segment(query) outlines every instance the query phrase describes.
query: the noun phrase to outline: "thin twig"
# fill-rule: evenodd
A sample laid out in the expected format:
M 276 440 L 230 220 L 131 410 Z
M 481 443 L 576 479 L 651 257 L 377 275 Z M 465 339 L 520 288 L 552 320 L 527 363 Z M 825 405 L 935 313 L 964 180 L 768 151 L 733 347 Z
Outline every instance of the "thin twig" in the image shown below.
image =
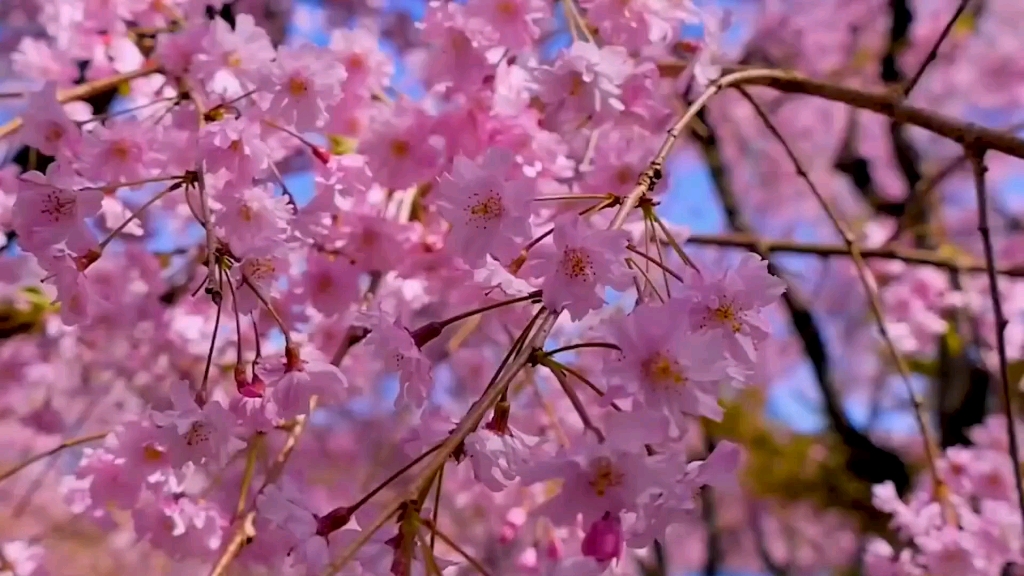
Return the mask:
M 159 72 L 160 66 L 151 64 L 137 70 L 91 81 L 67 90 L 58 91 L 57 100 L 62 104 L 85 98 L 114 89 L 121 84 L 151 74 Z M 17 117 L 0 126 L 0 140 L 18 131 L 23 125 L 22 117 Z
M 942 44 L 948 36 L 954 26 L 968 6 L 971 0 L 961 0 L 956 10 L 953 15 L 947 23 L 919 68 L 903 89 L 903 93 L 904 97 L 909 97 L 910 93 L 921 79 L 926 69 L 937 57 L 938 52 Z
M 439 451 L 427 464 L 424 471 L 409 491 L 402 491 L 383 506 L 379 515 L 365 526 L 357 538 L 344 549 L 339 558 L 328 567 L 324 574 L 333 575 L 342 570 L 355 555 L 392 516 L 397 513 L 410 496 L 418 493 L 422 487 L 431 481 L 439 469 L 444 466 L 453 452 L 460 446 L 467 436 L 475 430 L 486 413 L 498 402 L 521 369 L 528 365 L 535 349 L 541 346 L 554 327 L 559 312 L 548 311 L 540 321 L 532 335 L 527 338 L 527 344 L 498 376 L 493 385 L 488 387 L 486 391 L 473 405 L 442 445 Z
M 739 87 L 740 93 L 754 108 L 759 117 L 784 149 L 801 179 L 805 181 L 815 198 L 841 236 L 847 248 L 867 297 L 870 308 L 888 352 L 894 362 L 913 404 L 915 418 L 923 437 L 924 446 L 930 474 L 937 490 L 943 484 L 937 468 L 937 444 L 926 417 L 923 401 L 913 386 L 909 366 L 898 350 L 888 330 L 880 302 L 868 269 L 854 236 L 813 182 L 792 149 L 770 119 L 747 91 Z
M 999 292 L 998 277 L 996 273 L 994 250 L 988 218 L 988 207 L 985 177 L 987 169 L 984 163 L 984 149 L 968 149 L 967 153 L 972 165 L 976 190 L 978 210 L 978 229 L 982 240 L 985 259 L 988 269 L 987 273 L 990 293 L 995 320 L 999 371 L 1003 396 L 1003 406 L 1009 442 L 1009 455 L 1013 464 L 1013 470 L 1021 515 L 1024 519 L 1024 481 L 1022 477 L 1019 447 L 1010 386 L 1005 331 L 1009 323 L 1004 313 Z
M 761 239 L 748 234 L 738 233 L 736 234 L 695 234 L 687 238 L 686 242 L 700 245 L 743 248 L 751 249 L 759 247 L 770 253 L 786 253 L 814 255 L 824 257 L 844 256 L 849 257 L 849 251 L 845 246 L 834 244 L 820 244 L 781 239 Z M 950 270 L 961 270 L 967 272 L 985 272 L 987 268 L 984 262 L 976 261 L 963 254 L 952 255 L 931 250 L 885 246 L 875 248 L 861 247 L 860 252 L 863 257 L 876 259 L 897 260 L 912 264 L 930 265 Z M 997 270 L 999 274 L 1014 277 L 1024 276 L 1024 267 L 1008 267 Z
M 318 399 L 315 395 L 310 400 L 308 413 L 297 417 L 294 427 L 289 433 L 284 445 L 271 465 L 253 499 L 254 503 L 269 485 L 277 481 L 283 472 L 286 465 L 308 423 L 308 415 L 315 410 Z M 223 576 L 231 563 L 241 551 L 247 540 L 255 535 L 254 523 L 256 515 L 255 505 L 246 515 L 209 573 L 209 576 Z
M 35 463 L 48 457 L 56 454 L 66 449 L 103 439 L 110 433 L 108 432 L 103 432 L 68 440 L 49 450 L 32 456 L 0 474 L 0 482 L 2 482 Z
M 432 535 L 437 535 L 441 540 L 469 562 L 478 573 L 484 576 L 488 576 L 490 574 L 480 561 L 467 552 L 450 537 L 439 529 L 434 521 L 422 517 L 421 521 L 430 531 Z

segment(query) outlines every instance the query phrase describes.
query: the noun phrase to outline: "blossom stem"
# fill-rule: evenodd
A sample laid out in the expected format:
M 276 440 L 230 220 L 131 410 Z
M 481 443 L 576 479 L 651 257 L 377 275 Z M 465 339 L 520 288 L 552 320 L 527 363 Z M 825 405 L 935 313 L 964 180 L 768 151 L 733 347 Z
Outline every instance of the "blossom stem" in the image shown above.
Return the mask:
M 591 431 L 596 437 L 599 443 L 604 443 L 606 439 L 603 433 L 594 423 L 574 388 L 569 383 L 565 372 L 562 370 L 545 355 L 541 352 L 539 355 L 539 363 L 549 369 L 556 379 L 570 401 L 574 409 L 577 413 L 585 429 Z
M 181 100 L 180 94 L 175 96 L 158 98 L 133 107 L 114 111 L 109 111 L 103 114 L 96 115 L 79 123 L 83 127 L 90 123 L 103 121 L 115 117 L 128 115 L 158 104 L 167 103 L 171 103 L 172 107 Z
M 559 315 L 558 311 L 546 311 L 536 324 L 532 334 L 520 337 L 525 344 L 504 370 L 499 370 L 493 384 L 488 386 L 483 394 L 471 407 L 426 466 L 413 488 L 397 495 L 384 506 L 376 518 L 364 526 L 358 537 L 343 550 L 338 560 L 332 562 L 325 572 L 326 576 L 336 574 L 346 566 L 355 555 L 392 516 L 399 511 L 410 495 L 419 493 L 421 485 L 431 482 L 437 470 L 444 466 L 452 454 L 477 427 L 487 413 L 502 397 L 519 372 L 528 365 L 534 356 L 533 351 L 543 343 L 553 329 Z M 525 329 L 523 334 L 530 334 Z
M 984 149 L 967 151 L 973 169 L 978 207 L 978 229 L 982 240 L 984 255 L 988 270 L 987 275 L 990 295 L 995 323 L 999 372 L 1003 399 L 1003 407 L 1009 444 L 1009 456 L 1013 465 L 1014 479 L 1022 518 L 1024 518 L 1024 480 L 1021 469 L 1019 442 L 1011 392 L 1005 331 L 1009 323 L 1004 313 L 999 291 L 998 276 L 995 271 L 995 258 L 988 218 L 988 202 L 985 179 L 987 168 L 984 163 Z
M 285 182 L 283 177 L 275 163 L 270 164 L 271 171 L 277 182 L 281 187 L 282 193 L 285 197 L 291 209 L 293 215 L 298 214 L 299 209 L 296 200 Z
M 143 212 L 158 201 L 166 196 L 170 193 L 183 187 L 185 182 L 180 176 L 174 177 L 177 181 L 168 186 L 163 190 L 148 200 L 131 214 L 105 237 L 101 241 L 96 249 L 102 252 L 116 236 L 120 233 L 131 223 L 140 217 Z
M 227 283 L 232 300 L 233 305 L 232 306 L 235 318 L 236 332 L 236 364 L 241 365 L 243 360 L 242 339 L 240 316 L 238 309 L 236 292 L 232 282 Z M 257 330 L 256 337 L 256 341 L 259 342 L 259 335 Z M 255 326 L 255 319 L 254 321 L 254 328 Z
M 534 300 L 541 296 L 541 290 L 535 290 L 523 296 L 486 305 L 455 315 L 439 322 L 442 329 L 456 323 L 474 316 L 480 315 L 492 310 L 519 303 Z
M 246 461 L 240 488 L 240 493 L 236 508 L 235 517 L 236 519 L 244 513 L 247 505 L 247 497 L 251 487 L 257 461 L 258 454 L 262 446 L 263 440 L 265 435 L 261 432 L 257 432 L 250 438 L 247 449 Z
M 543 408 L 554 430 L 557 440 L 561 446 L 568 448 L 571 444 L 565 432 L 559 422 L 557 414 L 554 408 L 544 395 L 535 379 L 531 379 L 530 384 L 539 402 Z
M 677 273 L 672 270 L 665 264 L 652 257 L 648 254 L 632 245 L 627 245 L 627 250 L 634 253 L 657 266 L 668 275 L 682 283 L 684 282 L 683 278 Z
M 123 188 L 132 188 L 148 184 L 174 181 L 180 187 L 186 180 L 186 175 L 175 175 L 173 176 L 165 176 L 143 179 L 121 183 L 115 183 L 98 186 L 90 186 L 76 189 L 82 191 L 95 190 L 105 190 Z
M 429 519 L 424 518 L 420 520 L 430 531 L 432 535 L 437 535 L 443 542 L 454 550 L 473 566 L 476 571 L 483 576 L 490 576 L 489 572 L 484 566 L 482 562 L 474 557 L 458 544 L 450 537 L 439 529 L 436 522 Z
M 216 246 L 216 240 L 212 220 L 212 214 L 205 181 L 205 161 L 201 159 L 197 162 L 196 173 L 196 179 L 205 234 L 208 267 L 207 274 L 206 292 L 216 303 L 223 298 L 216 281 L 214 269 L 217 263 Z
M 546 355 L 551 356 L 560 353 L 578 349 L 591 348 L 601 348 L 621 351 L 621 348 L 617 344 L 602 342 L 585 342 L 564 346 L 546 351 L 545 352 Z
M 644 213 L 645 218 L 647 218 L 661 230 L 669 244 L 681 260 L 691 268 L 700 274 L 700 270 L 684 251 L 681 245 L 675 238 L 662 219 L 658 217 L 653 208 L 650 204 L 643 204 L 641 209 Z
M 247 275 L 243 274 L 243 281 L 250 289 L 272 317 L 275 323 L 282 332 L 285 340 L 285 344 L 286 348 L 292 345 L 293 341 L 289 330 L 276 310 L 262 291 Z
M 529 241 L 525 247 L 521 250 L 520 254 L 509 266 L 509 270 L 513 273 L 517 272 L 525 262 L 529 252 L 531 250 L 554 232 L 554 226 L 543 233 Z M 602 196 L 606 199 L 579 212 L 579 216 L 584 216 L 618 204 L 620 200 L 617 196 Z
M 219 300 L 216 304 L 216 311 L 214 328 L 212 333 L 205 364 L 203 378 L 198 392 L 196 396 L 196 402 L 201 407 L 205 406 L 208 396 L 208 386 L 212 363 L 222 314 L 223 302 Z M 218 270 L 218 281 L 222 283 L 223 274 L 223 270 Z M 239 348 L 241 346 L 239 338 Z M 236 321 L 237 319 L 237 310 L 236 312 Z
M 325 536 L 345 526 L 348 522 L 352 515 L 386 488 L 426 458 L 441 448 L 443 443 L 439 443 L 419 455 L 383 481 L 378 484 L 351 506 L 340 506 L 333 509 L 323 516 L 317 530 L 318 535 Z
M 57 446 L 47 451 L 33 455 L 11 468 L 1 473 L 0 474 L 0 482 L 2 482 L 35 463 L 48 457 L 56 454 L 66 449 L 103 439 L 110 433 L 108 432 L 103 432 L 80 437 L 63 442 Z
M 426 567 L 426 571 L 429 576 L 443 576 L 437 562 L 432 546 L 428 544 L 422 533 L 418 533 L 416 538 L 422 551 Z M 433 533 L 431 533 L 431 537 L 433 538 Z
M 570 374 L 578 379 L 600 397 L 603 397 L 607 394 L 577 370 L 569 366 L 550 357 L 549 356 L 546 360 L 567 373 Z M 609 404 L 613 409 L 619 412 L 625 411 L 616 403 L 613 401 Z
M 569 194 L 567 195 L 548 195 L 535 197 L 533 200 L 537 202 L 550 201 L 563 201 L 586 200 L 607 200 L 610 196 L 607 194 Z
M 645 286 L 649 286 L 651 291 L 663 304 L 666 300 L 657 289 L 654 282 L 647 273 L 633 258 L 626 258 L 626 263 L 629 268 L 634 269 L 644 278 Z
M 314 411 L 318 402 L 318 396 L 314 395 L 310 398 L 308 414 L 297 416 L 295 425 L 289 433 L 284 445 L 271 465 L 264 479 L 253 500 L 254 504 L 253 509 L 246 514 L 240 525 L 209 573 L 209 576 L 223 576 L 231 563 L 241 551 L 247 539 L 255 535 L 254 523 L 256 515 L 255 502 L 268 486 L 279 479 L 287 463 L 308 423 L 308 415 Z
M 432 510 L 432 521 L 435 526 L 438 519 L 445 468 L 443 466 L 438 473 L 437 483 Z M 435 547 L 435 538 L 436 534 L 431 532 L 429 547 L 432 554 Z

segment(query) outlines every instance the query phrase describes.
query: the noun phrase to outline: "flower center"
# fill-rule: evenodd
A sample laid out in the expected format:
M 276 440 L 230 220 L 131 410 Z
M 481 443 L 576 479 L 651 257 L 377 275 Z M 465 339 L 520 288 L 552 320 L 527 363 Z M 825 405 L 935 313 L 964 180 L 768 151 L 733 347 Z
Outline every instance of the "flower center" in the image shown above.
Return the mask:
M 726 327 L 735 334 L 739 334 L 742 329 L 742 324 L 740 320 L 738 312 L 734 306 L 730 303 L 724 303 L 709 311 L 708 316 L 710 321 Z
M 55 123 L 50 125 L 46 132 L 44 137 L 47 143 L 54 144 L 59 142 L 65 137 L 65 130 L 59 125 Z
M 253 209 L 249 204 L 244 203 L 240 205 L 238 212 L 240 217 L 243 221 L 247 223 L 251 223 L 254 219 L 255 213 Z
M 333 281 L 332 277 L 328 274 L 320 274 L 317 279 L 315 285 L 315 290 L 320 294 L 326 294 L 330 292 L 333 286 Z
M 345 65 L 349 72 L 361 72 L 367 68 L 367 64 L 365 59 L 362 54 L 354 53 L 349 55 L 346 61 Z
M 52 221 L 56 222 L 73 215 L 76 205 L 76 199 L 72 196 L 67 196 L 55 191 L 51 191 L 47 196 L 45 201 L 41 209 L 42 213 L 50 217 Z
M 262 258 L 254 258 L 246 261 L 243 266 L 243 270 L 250 279 L 258 283 L 273 275 L 277 268 L 270 259 Z
M 411 150 L 411 146 L 409 142 L 405 140 L 393 140 L 390 145 L 391 154 L 398 159 L 403 159 L 409 156 Z
M 143 456 L 145 461 L 153 463 L 161 462 L 164 458 L 165 452 L 152 444 L 146 444 L 143 448 Z
M 561 267 L 562 273 L 570 279 L 588 282 L 592 281 L 594 276 L 593 261 L 587 251 L 579 248 L 566 248 L 563 252 L 561 263 Z
M 643 364 L 643 368 L 644 372 L 651 381 L 658 385 L 686 385 L 687 379 L 677 361 L 668 355 L 659 351 L 649 358 Z
M 113 143 L 110 148 L 111 156 L 118 161 L 123 163 L 128 161 L 131 155 L 131 148 L 129 144 L 121 139 Z
M 189 427 L 184 436 L 184 440 L 188 446 L 193 447 L 208 442 L 211 437 L 209 427 L 200 421 L 194 421 Z
M 571 78 L 568 92 L 569 96 L 574 97 L 579 96 L 585 88 L 587 83 L 583 79 L 582 75 L 574 72 Z
M 617 171 L 615 176 L 616 180 L 619 185 L 625 185 L 633 183 L 636 179 L 634 172 L 631 168 L 627 166 L 623 166 Z
M 226 55 L 225 59 L 225 63 L 227 67 L 232 68 L 239 68 L 242 64 L 242 59 L 239 53 L 234 51 Z
M 504 17 L 511 18 L 518 16 L 518 11 L 517 6 L 513 0 L 499 0 L 495 6 L 497 14 Z
M 309 84 L 306 78 L 299 76 L 292 76 L 288 82 L 288 91 L 291 96 L 296 97 L 305 96 L 309 91 Z
M 472 205 L 469 211 L 471 216 L 475 218 L 487 221 L 491 221 L 501 217 L 504 211 L 504 207 L 499 198 L 492 194 Z
M 611 459 L 605 456 L 601 456 L 594 460 L 592 466 L 592 478 L 589 483 L 597 496 L 602 497 L 606 494 L 609 489 L 621 486 L 623 483 L 625 475 L 615 467 Z

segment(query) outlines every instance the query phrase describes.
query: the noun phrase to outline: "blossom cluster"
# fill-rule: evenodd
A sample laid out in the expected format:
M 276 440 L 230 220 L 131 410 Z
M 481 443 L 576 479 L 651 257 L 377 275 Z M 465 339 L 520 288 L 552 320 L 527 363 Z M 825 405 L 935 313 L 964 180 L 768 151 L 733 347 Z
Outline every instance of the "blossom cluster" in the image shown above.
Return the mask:
M 714 505 L 748 489 L 740 484 L 747 447 L 712 432 L 750 388 L 758 390 L 793 366 L 779 337 L 780 299 L 799 300 L 757 243 L 733 256 L 692 254 L 685 230 L 666 221 L 663 204 L 690 129 L 711 158 L 716 117 L 688 104 L 692 91 L 715 95 L 726 59 L 722 45 L 732 14 L 686 0 L 431 0 L 415 25 L 373 2 L 326 1 L 334 27 L 325 42 L 284 41 L 281 2 L 198 0 L 18 0 L 0 9 L 5 72 L 20 82 L 16 120 L 0 127 L 0 147 L 13 161 L 0 165 L 0 226 L 7 236 L 0 264 L 0 298 L 14 320 L 0 323 L 0 448 L 4 453 L 0 495 L 20 535 L 0 537 L 0 576 L 101 573 L 49 540 L 65 526 L 102 539 L 105 569 L 190 574 L 273 574 L 587 576 L 635 573 L 636 561 L 669 543 L 690 546 L 695 525 L 714 550 Z M 872 576 L 991 575 L 1020 560 L 1021 528 L 1006 441 L 989 434 L 971 448 L 949 448 L 939 463 L 941 482 L 922 483 L 905 502 L 890 483 L 875 486 L 875 507 L 892 516 L 898 539 L 872 539 L 863 560 Z M 956 290 L 938 269 L 872 264 L 897 350 L 930 356 L 960 310 L 992 322 L 975 276 Z M 742 143 L 744 132 L 723 124 L 721 152 L 730 157 L 763 154 Z M 749 180 L 778 179 L 777 158 L 770 158 Z M 853 268 L 824 280 L 846 295 Z M 831 316 L 864 312 L 836 295 Z M 818 130 L 808 107 L 791 123 Z M 828 526 L 825 516 L 813 510 L 808 525 Z M 830 555 L 819 551 L 806 564 L 816 567 Z M 788 183 L 771 191 L 790 200 Z
M 288 461 L 289 447 L 318 414 L 334 414 L 370 392 L 383 376 L 398 383 L 391 411 L 404 416 L 411 456 L 446 438 L 459 441 L 441 462 L 449 471 L 446 488 L 480 486 L 511 506 L 499 534 L 501 573 L 596 574 L 619 568 L 624 546 L 643 549 L 692 513 L 700 486 L 729 483 L 739 465 L 740 449 L 727 441 L 700 457 L 686 446 L 702 418 L 720 419 L 719 399 L 757 374 L 757 350 L 770 334 L 763 312 L 784 290 L 758 257 L 674 272 L 668 259 L 638 250 L 638 222 L 653 223 L 654 188 L 629 197 L 656 150 L 655 135 L 670 118 L 657 71 L 639 49 L 673 41 L 672 28 L 702 18 L 695 7 L 655 6 L 620 19 L 596 2 L 586 6 L 611 44 L 579 39 L 551 59 L 540 59 L 540 30 L 553 16 L 545 2 L 430 4 L 421 32 L 432 48 L 420 72 L 428 95 L 416 100 L 391 89 L 394 64 L 366 29 L 337 30 L 326 47 L 300 43 L 277 46 L 251 15 L 239 14 L 231 24 L 182 5 L 110 4 L 98 11 L 82 4 L 84 22 L 70 30 L 50 29 L 51 45 L 26 37 L 15 54 L 15 67 L 43 84 L 28 95 L 16 141 L 52 159 L 41 169 L 36 158 L 5 186 L 19 257 L 36 265 L 59 313 L 52 323 L 55 338 L 118 340 L 133 326 L 152 352 L 170 346 L 140 385 L 146 396 L 118 417 L 99 446 L 89 446 L 59 488 L 71 511 L 103 529 L 127 532 L 179 565 L 240 565 L 252 569 L 406 574 L 476 562 L 471 554 L 420 549 L 417 533 L 436 524 L 438 511 L 423 494 L 411 494 L 389 529 L 370 526 L 377 499 L 316 514 L 306 475 L 316 468 Z M 466 321 L 485 323 L 463 348 L 487 356 L 491 348 L 516 345 L 495 330 L 522 325 L 530 316 L 565 313 L 553 335 L 562 341 L 596 339 L 603 376 L 592 381 L 566 365 L 562 355 L 592 346 L 585 340 L 558 350 L 528 349 L 535 385 L 562 388 L 585 426 L 559 438 L 536 428 L 539 407 L 506 387 L 484 420 L 456 438 L 451 402 L 441 400 L 441 362 L 430 344 Z M 193 298 L 180 308 L 161 306 L 158 298 L 169 278 L 153 254 L 140 249 L 158 210 L 171 221 L 176 242 L 191 236 L 196 246 L 177 265 Z M 71 76 L 65 69 L 89 45 L 88 75 L 127 75 L 124 108 L 101 114 L 62 96 Z M 298 155 L 314 162 L 313 197 L 300 204 L 281 175 L 281 163 Z M 38 574 L 37 550 L 27 542 L 8 546 L 18 574 Z M 285 444 L 275 464 L 258 465 L 263 439 Z M 132 41 L 140 26 L 160 29 L 149 48 Z M 574 157 L 587 143 L 573 137 L 582 127 L 592 136 L 592 159 Z M 632 309 L 609 308 L 609 294 L 636 299 Z M 628 211 L 626 229 L 605 215 L 616 206 Z M 493 383 L 460 394 L 466 399 L 500 385 Z M 651 274 L 665 278 L 664 295 L 653 287 Z M 182 365 L 188 357 L 206 358 L 205 367 Z M 548 535 L 539 541 L 524 535 L 540 528 Z M 353 558 L 343 549 L 362 536 Z M 528 321 L 518 348 L 536 328 Z
M 877 537 L 868 544 L 865 562 L 872 574 L 899 576 L 927 574 L 952 575 L 998 575 L 1022 563 L 1022 523 L 1019 500 L 1015 486 L 1005 420 L 993 415 L 972 431 L 973 447 L 949 447 L 941 462 L 941 479 L 946 489 L 936 495 L 935 483 L 924 483 L 903 502 L 889 483 L 875 486 L 874 499 L 879 509 L 892 515 L 892 524 L 896 537 L 892 543 Z

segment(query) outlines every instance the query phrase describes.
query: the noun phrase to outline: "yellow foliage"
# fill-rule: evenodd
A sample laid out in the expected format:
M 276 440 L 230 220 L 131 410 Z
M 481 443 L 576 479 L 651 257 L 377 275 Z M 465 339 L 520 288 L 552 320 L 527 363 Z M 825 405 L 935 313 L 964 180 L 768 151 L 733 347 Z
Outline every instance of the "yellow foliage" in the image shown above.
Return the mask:
M 878 532 L 884 531 L 887 519 L 872 506 L 870 484 L 853 476 L 847 469 L 847 449 L 840 439 L 830 432 L 815 434 L 794 433 L 765 419 L 763 391 L 750 390 L 725 407 L 725 416 L 720 423 L 705 421 L 707 431 L 718 438 L 734 441 L 746 448 L 746 463 L 741 478 L 744 486 L 752 495 L 780 502 L 808 502 L 820 509 L 846 511 L 860 523 L 863 529 Z
M 977 20 L 975 15 L 969 10 L 967 10 L 958 18 L 951 32 L 954 37 L 964 37 L 972 34 L 976 31 L 977 25 Z
M 349 154 L 355 152 L 358 146 L 358 140 L 341 135 L 328 135 L 329 149 L 332 155 L 340 155 Z
M 6 339 L 20 334 L 33 332 L 41 329 L 47 315 L 58 309 L 40 289 L 33 287 L 21 288 L 20 294 L 25 300 L 18 302 L 10 301 L 0 302 L 0 339 Z

